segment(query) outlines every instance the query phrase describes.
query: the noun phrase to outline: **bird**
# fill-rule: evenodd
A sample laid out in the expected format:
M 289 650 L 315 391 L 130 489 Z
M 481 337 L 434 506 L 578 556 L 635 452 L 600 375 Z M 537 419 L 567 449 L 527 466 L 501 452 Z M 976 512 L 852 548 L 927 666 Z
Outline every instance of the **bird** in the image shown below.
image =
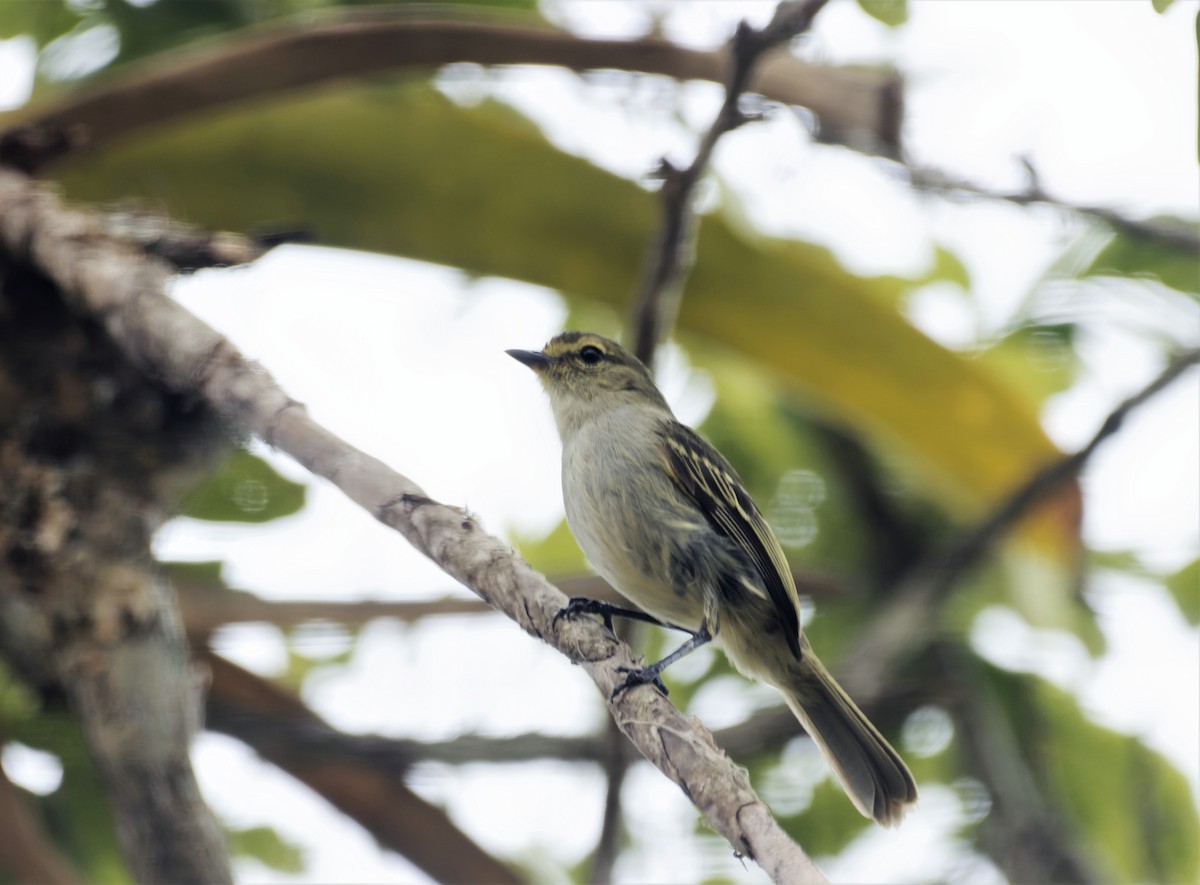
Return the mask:
M 742 675 L 775 687 L 821 752 L 857 810 L 885 827 L 897 825 L 919 797 L 914 779 L 903 760 L 822 665 L 802 629 L 797 588 L 779 541 L 732 466 L 705 438 L 677 420 L 646 366 L 617 342 L 590 332 L 559 333 L 539 351 L 513 349 L 505 352 L 535 372 L 547 394 L 562 444 L 562 487 L 568 527 L 593 566 L 636 610 L 587 599 L 572 599 L 559 615 L 600 614 L 610 628 L 613 616 L 633 617 L 685 632 L 689 637 L 677 650 L 645 668 L 629 670 L 614 694 L 647 683 L 666 691 L 659 676 L 666 667 L 705 643 L 714 642 Z

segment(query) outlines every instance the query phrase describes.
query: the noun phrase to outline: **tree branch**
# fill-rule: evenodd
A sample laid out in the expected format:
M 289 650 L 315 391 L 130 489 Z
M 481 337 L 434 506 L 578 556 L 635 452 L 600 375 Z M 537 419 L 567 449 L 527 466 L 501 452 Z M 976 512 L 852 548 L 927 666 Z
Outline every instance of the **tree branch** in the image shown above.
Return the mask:
M 630 649 L 592 619 L 555 620 L 567 598 L 464 511 L 430 500 L 414 482 L 346 443 L 310 419 L 302 405 L 290 399 L 264 370 L 245 359 L 227 340 L 165 295 L 171 269 L 118 243 L 106 243 L 95 236 L 96 224 L 93 214 L 64 208 L 53 194 L 18 172 L 0 169 L 0 248 L 34 263 L 99 322 L 132 360 L 172 389 L 204 399 L 220 412 L 331 482 L 383 523 L 395 529 L 443 569 L 533 634 L 581 665 L 598 686 L 618 724 L 642 754 L 674 781 L 736 850 L 757 861 L 775 881 L 823 882 L 823 874 L 779 826 L 750 786 L 748 777 L 713 744 L 711 735 L 648 686 L 612 695 L 625 678 L 620 668 L 639 666 Z
M 10 881 L 39 883 L 43 885 L 76 885 L 85 881 L 66 857 L 61 854 L 22 792 L 9 779 L 0 765 L 0 833 L 6 834 L 0 841 L 0 869 L 7 873 Z
M 1027 749 L 1022 747 L 992 682 L 979 672 L 981 662 L 961 650 L 939 644 L 933 650 L 936 661 L 934 677 L 945 685 L 952 700 L 947 704 L 963 740 L 957 742 L 966 766 L 986 788 L 994 807 L 980 826 L 979 844 L 1013 882 L 1089 883 L 1101 881 L 1069 825 L 1041 793 Z
M 1036 506 L 1082 470 L 1101 444 L 1120 429 L 1128 415 L 1200 362 L 1200 347 L 1180 354 L 1147 386 L 1118 405 L 1107 417 L 1086 445 L 1037 471 L 989 515 L 915 569 L 877 613 L 849 658 L 842 683 L 853 696 L 870 702 L 886 683 L 885 676 L 897 668 L 901 659 L 928 645 L 936 629 L 936 621 L 929 613 L 949 596 L 962 578 L 982 560 L 995 544 Z
M 265 759 L 282 768 L 367 829 L 381 845 L 399 853 L 439 882 L 516 883 L 522 881 L 508 867 L 489 855 L 452 823 L 446 813 L 415 794 L 403 780 L 412 760 L 395 751 L 395 742 L 386 742 L 393 751 L 386 756 L 370 749 L 379 745 L 379 739 L 359 738 L 336 731 L 291 693 L 203 648 L 198 654 L 207 663 L 212 675 L 207 727 L 244 741 Z M 327 752 L 332 742 L 343 752 Z
M 636 294 L 630 324 L 632 329 L 631 348 L 635 355 L 647 365 L 652 365 L 655 350 L 673 327 L 684 285 L 694 263 L 696 224 L 694 205 L 696 188 L 708 166 L 717 143 L 724 135 L 754 118 L 738 106 L 762 55 L 805 31 L 827 0 L 784 0 L 777 6 L 771 21 L 761 30 L 741 21 L 727 48 L 728 59 L 724 101 L 713 122 L 701 140 L 692 163 L 684 169 L 677 169 L 664 157 L 656 174 L 662 181 L 660 226 Z
M 668 75 L 679 79 L 721 80 L 724 61 L 720 53 L 684 49 L 654 36 L 631 41 L 587 39 L 544 27 L 510 25 L 489 19 L 415 17 L 410 11 L 344 10 L 315 20 L 312 14 L 244 32 L 213 48 L 154 60 L 114 75 L 47 110 L 33 109 L 14 116 L 18 122 L 0 135 L 0 162 L 28 171 L 81 148 L 94 148 L 141 129 L 249 99 L 266 97 L 336 79 L 461 62 L 489 65 L 533 64 L 562 66 L 575 71 L 613 69 Z M 773 100 L 809 108 L 820 119 L 822 139 L 851 141 L 862 150 L 871 145 L 890 156 L 899 152 L 900 80 L 895 74 L 813 66 L 792 57 L 764 66 L 751 85 Z
M 366 600 L 344 602 L 321 600 L 265 600 L 247 591 L 199 586 L 196 582 L 175 578 L 172 582 L 178 597 L 185 630 L 192 637 L 207 637 L 226 624 L 246 622 L 266 622 L 282 627 L 291 627 L 317 620 L 358 627 L 378 618 L 392 618 L 410 623 L 429 616 L 490 613 L 494 610 L 475 598 L 448 598 L 416 601 L 388 601 Z
M 138 882 L 218 883 L 231 880 L 222 834 L 204 803 L 190 763 L 189 741 L 200 718 L 202 690 L 189 662 L 177 612 L 152 559 L 149 542 L 179 490 L 213 468 L 215 455 L 229 443 L 214 412 L 168 391 L 139 371 L 94 320 L 70 308 L 61 290 L 35 268 L 0 246 L 0 437 L 0 654 L 33 686 L 54 685 L 63 693 L 84 737 L 93 764 L 104 785 L 130 875 Z M 14 233 L 8 205 L 0 213 L 0 226 Z M 79 230 L 76 248 L 85 252 L 93 246 Z
M 1109 207 L 1073 203 L 1056 198 L 1045 192 L 1031 166 L 1025 163 L 1030 175 L 1030 186 L 1020 191 L 1003 191 L 987 188 L 931 168 L 910 166 L 906 167 L 911 185 L 916 189 L 951 195 L 969 195 L 1026 206 L 1037 203 L 1053 206 L 1076 214 L 1092 216 L 1120 231 L 1190 253 L 1200 255 L 1200 231 L 1194 223 L 1186 227 L 1165 225 L 1154 221 L 1131 218 Z
M 287 628 L 313 621 L 327 621 L 356 628 L 378 618 L 393 618 L 410 623 L 428 617 L 451 615 L 494 613 L 494 609 L 476 598 L 448 597 L 424 600 L 314 600 L 264 599 L 246 590 L 237 589 L 191 576 L 175 575 L 172 580 L 185 630 L 191 637 L 207 637 L 226 624 L 260 621 Z M 598 574 L 553 578 L 552 583 L 569 597 L 582 596 L 624 605 L 630 605 Z M 858 595 L 858 590 L 838 583 L 829 577 L 808 571 L 793 571 L 800 594 L 820 600 L 844 600 Z

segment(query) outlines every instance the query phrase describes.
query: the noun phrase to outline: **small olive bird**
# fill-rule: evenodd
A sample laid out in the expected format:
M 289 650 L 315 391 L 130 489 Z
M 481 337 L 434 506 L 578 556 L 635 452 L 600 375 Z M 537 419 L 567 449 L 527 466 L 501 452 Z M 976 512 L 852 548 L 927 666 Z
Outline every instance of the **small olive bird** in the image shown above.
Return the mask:
M 637 618 L 691 634 L 682 646 L 660 662 L 630 672 L 618 691 L 647 682 L 662 686 L 658 676 L 666 666 L 713 639 L 742 674 L 776 687 L 830 764 L 857 809 L 886 827 L 897 824 L 917 798 L 917 788 L 905 763 L 819 662 L 801 628 L 797 589 L 780 544 L 733 468 L 708 441 L 677 421 L 644 364 L 617 343 L 592 333 L 566 332 L 552 339 L 542 351 L 511 350 L 507 353 L 536 372 L 549 397 L 563 446 L 562 483 L 567 519 L 574 536 L 598 572 L 642 612 L 576 599 L 561 614 L 593 613 Z

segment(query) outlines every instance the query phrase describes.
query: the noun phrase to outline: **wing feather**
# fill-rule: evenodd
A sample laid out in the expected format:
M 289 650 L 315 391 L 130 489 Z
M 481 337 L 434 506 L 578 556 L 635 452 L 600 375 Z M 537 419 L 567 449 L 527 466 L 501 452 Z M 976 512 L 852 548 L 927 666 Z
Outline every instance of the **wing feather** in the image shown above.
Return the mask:
M 727 537 L 746 555 L 755 568 L 782 623 L 789 646 L 798 660 L 801 656 L 798 597 L 791 571 L 777 539 L 732 467 L 710 444 L 689 428 L 676 422 L 664 426 L 663 447 L 667 471 L 680 489 L 697 504 L 715 530 Z

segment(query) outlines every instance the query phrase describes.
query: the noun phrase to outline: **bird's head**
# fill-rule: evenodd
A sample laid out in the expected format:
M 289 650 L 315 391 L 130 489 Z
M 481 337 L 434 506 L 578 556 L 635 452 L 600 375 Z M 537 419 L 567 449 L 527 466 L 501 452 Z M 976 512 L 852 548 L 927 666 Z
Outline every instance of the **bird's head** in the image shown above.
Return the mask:
M 605 410 L 635 403 L 648 403 L 669 411 L 646 366 L 631 353 L 614 341 L 592 333 L 580 332 L 565 332 L 553 338 L 541 351 L 507 350 L 508 354 L 535 371 L 548 394 L 561 432 Z

